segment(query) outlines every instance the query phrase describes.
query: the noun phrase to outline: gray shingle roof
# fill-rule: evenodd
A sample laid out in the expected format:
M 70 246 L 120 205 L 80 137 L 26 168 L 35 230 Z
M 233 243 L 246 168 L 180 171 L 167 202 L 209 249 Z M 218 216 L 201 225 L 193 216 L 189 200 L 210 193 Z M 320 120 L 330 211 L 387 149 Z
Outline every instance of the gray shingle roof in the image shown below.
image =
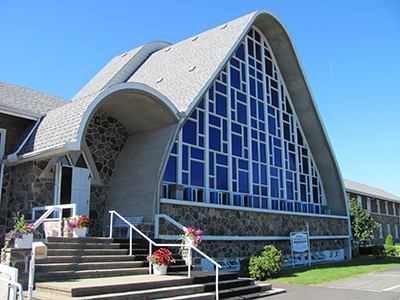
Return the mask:
M 69 100 L 54 96 L 44 93 L 26 88 L 4 82 L 0 81 L 0 111 L 11 113 L 15 113 L 30 118 L 36 119 L 46 114 L 48 111 L 66 104 L 70 102 Z
M 154 53 L 149 58 L 131 77 L 128 81 L 131 82 L 143 83 L 157 90 L 171 100 L 180 111 L 186 111 L 196 98 L 197 96 L 201 96 L 202 89 L 208 87 L 208 83 L 214 80 L 216 73 L 229 57 L 234 50 L 235 44 L 239 42 L 246 32 L 244 32 L 255 13 L 252 13 L 223 25 L 210 30 L 161 50 Z
M 400 197 L 398 197 L 392 194 L 380 189 L 366 185 L 356 182 L 350 180 L 344 179 L 345 188 L 347 192 L 351 192 L 357 194 L 371 197 L 384 200 L 388 200 L 398 202 L 400 202 Z

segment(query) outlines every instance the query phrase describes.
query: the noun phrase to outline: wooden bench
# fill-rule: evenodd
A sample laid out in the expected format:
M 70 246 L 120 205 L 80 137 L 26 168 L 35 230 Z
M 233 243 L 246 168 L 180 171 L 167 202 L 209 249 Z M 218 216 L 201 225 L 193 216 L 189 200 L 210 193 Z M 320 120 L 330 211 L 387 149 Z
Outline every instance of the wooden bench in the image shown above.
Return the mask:
M 126 237 L 129 237 L 130 230 L 129 229 L 129 225 L 126 224 L 122 219 L 118 218 L 117 218 L 113 226 L 113 230 L 118 228 L 119 230 L 119 235 L 121 238 L 122 232 L 122 228 L 127 228 L 127 232 Z M 143 217 L 124 217 L 129 223 L 135 226 L 136 226 L 141 223 L 142 223 Z

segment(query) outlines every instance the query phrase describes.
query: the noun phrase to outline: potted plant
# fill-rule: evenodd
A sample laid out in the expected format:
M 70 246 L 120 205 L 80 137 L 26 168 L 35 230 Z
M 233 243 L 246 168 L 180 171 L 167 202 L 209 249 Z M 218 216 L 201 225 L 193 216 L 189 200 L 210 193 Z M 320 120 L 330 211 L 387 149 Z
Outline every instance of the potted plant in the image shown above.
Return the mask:
M 173 259 L 172 254 L 168 249 L 164 248 L 160 248 L 160 249 L 154 252 L 151 256 L 147 256 L 147 259 L 153 267 L 153 274 L 156 275 L 164 275 L 167 273 L 167 269 L 170 264 L 176 261 Z
M 180 249 L 179 253 L 182 254 L 182 257 L 185 261 L 186 265 L 192 265 L 192 259 L 190 249 L 193 246 L 197 247 L 201 243 L 202 239 L 201 235 L 203 234 L 203 231 L 199 229 L 197 230 L 192 228 L 188 228 L 180 237 L 181 243 L 185 245 L 180 248 Z
M 68 219 L 68 230 L 69 230 L 73 232 L 73 237 L 85 237 L 87 229 L 92 223 L 86 214 L 80 215 L 82 216 L 77 215 Z
M 26 223 L 24 214 L 20 216 L 18 211 L 17 215 L 14 213 L 13 219 L 15 223 L 13 229 L 5 235 L 5 243 L 4 248 L 6 248 L 13 243 L 15 248 L 31 248 L 33 239 L 34 227 L 34 223 Z

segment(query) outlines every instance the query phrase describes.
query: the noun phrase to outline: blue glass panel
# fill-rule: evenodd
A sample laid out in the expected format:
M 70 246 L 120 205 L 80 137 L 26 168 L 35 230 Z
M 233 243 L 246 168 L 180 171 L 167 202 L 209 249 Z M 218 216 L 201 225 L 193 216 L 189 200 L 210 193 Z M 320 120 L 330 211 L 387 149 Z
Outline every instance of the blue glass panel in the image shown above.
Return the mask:
M 189 117 L 193 119 L 196 119 L 196 111 L 195 109 Z
M 230 60 L 230 64 L 234 66 L 239 69 L 240 69 L 240 62 L 234 58 L 231 58 Z
M 272 115 L 275 115 L 275 109 L 270 106 L 268 106 L 268 113 Z
M 261 208 L 267 209 L 268 208 L 267 203 L 268 203 L 266 198 L 261 198 Z
M 286 173 L 286 178 L 292 180 L 293 178 L 293 173 L 292 173 L 288 171 Z
M 268 116 L 268 124 L 269 134 L 276 135 L 276 129 L 275 118 L 274 118 L 270 116 Z
M 289 141 L 291 140 L 290 129 L 289 124 L 285 123 L 284 124 L 284 138 Z
M 222 76 L 222 82 L 227 83 L 227 79 L 226 74 L 222 73 L 221 78 Z M 224 70 L 226 73 L 226 68 Z
M 237 192 L 237 182 L 233 181 L 235 182 L 232 182 L 233 186 L 233 191 L 236 192 Z
M 320 206 L 319 205 L 315 205 L 315 213 L 318 214 L 320 213 Z
M 256 97 L 256 88 L 255 81 L 254 79 L 250 77 L 250 95 Z
M 247 44 L 248 54 L 252 56 L 254 56 L 254 45 L 252 40 L 248 39 L 247 40 Z
M 211 153 L 210 151 L 209 156 L 209 171 L 210 175 L 214 175 L 214 153 Z
M 269 195 L 266 193 L 268 192 L 267 187 L 263 186 L 261 186 L 261 195 L 265 196 Z
M 247 117 L 246 110 L 246 106 L 238 102 L 237 105 L 237 118 L 238 122 L 242 123 L 243 124 L 247 124 Z
M 252 141 L 252 158 L 254 161 L 258 161 L 258 143 L 256 141 Z
M 209 98 L 210 100 L 214 100 L 214 86 L 212 85 L 209 90 L 208 92 Z
M 199 108 L 205 109 L 204 108 L 204 97 L 199 103 L 197 106 Z
M 191 170 L 190 174 L 191 180 L 191 185 L 199 186 L 203 187 L 204 185 L 204 164 L 200 162 L 195 161 L 191 161 Z
M 209 187 L 211 188 L 215 188 L 215 185 L 214 178 L 211 178 L 210 176 L 209 181 Z
M 258 101 L 258 116 L 259 120 L 264 121 L 264 106 L 263 102 Z
M 272 209 L 275 210 L 279 210 L 279 200 L 273 199 L 272 202 Z
M 269 59 L 265 59 L 266 73 L 271 77 L 273 76 L 273 72 L 272 63 Z
M 304 213 L 308 212 L 307 204 L 303 203 L 302 206 L 302 212 L 306 212 Z
M 263 87 L 261 82 L 257 81 L 257 95 L 258 99 L 262 100 L 264 99 L 263 92 Z
M 237 178 L 237 168 L 236 159 L 234 158 L 232 158 L 232 175 L 234 180 L 238 179 Z
M 286 211 L 287 210 L 287 206 L 286 203 L 287 205 L 286 201 L 281 201 L 280 205 L 281 204 L 280 210 L 281 208 L 282 211 Z
M 235 124 L 237 123 L 232 123 L 231 126 L 231 130 L 234 132 L 241 134 L 241 127 L 242 129 L 241 125 Z
M 231 86 L 234 87 L 238 89 L 240 89 L 240 72 L 233 68 L 230 68 L 231 80 Z
M 282 167 L 282 163 L 281 150 L 277 148 L 274 148 L 274 165 L 278 167 Z
M 250 99 L 250 104 L 251 116 L 255 118 L 257 117 L 257 113 L 256 100 L 253 98 Z
M 258 195 L 259 193 L 259 186 L 255 185 L 253 185 L 253 194 Z
M 209 130 L 209 148 L 213 150 L 220 151 L 221 147 L 221 141 L 220 130 L 216 129 L 217 128 L 210 127 Z
M 278 183 L 278 179 L 274 178 L 271 178 L 271 196 L 274 197 L 279 197 L 279 190 Z
M 235 195 L 233 196 L 234 200 L 234 205 L 237 206 L 241 206 L 241 195 Z
M 193 189 L 189 187 L 190 188 L 185 188 L 184 191 L 184 200 L 193 201 L 192 196 L 192 191 Z
M 249 196 L 248 199 L 247 205 L 245 206 L 249 207 L 253 207 L 253 201 L 252 196 Z
M 246 82 L 246 66 L 243 62 L 241 65 L 242 66 L 241 70 L 242 76 L 242 82 Z M 242 89 L 243 91 L 243 88 Z
M 204 137 L 199 137 L 199 145 L 200 147 L 204 147 Z
M 210 112 L 214 112 L 214 104 L 210 102 L 209 103 L 209 110 Z
M 276 138 L 273 139 L 274 145 L 275 146 L 281 147 L 281 143 L 280 139 Z
M 309 172 L 308 163 L 308 159 L 305 157 L 302 158 L 303 173 L 308 174 Z
M 248 173 L 246 172 L 239 171 L 239 192 L 246 193 L 250 192 L 249 191 Z
M 240 59 L 244 61 L 244 46 L 245 45 L 241 44 L 236 51 L 235 56 Z
M 217 164 L 225 165 L 226 166 L 228 162 L 227 157 L 228 156 L 222 155 L 217 153 L 216 156 L 216 160 Z
M 182 150 L 182 169 L 184 170 L 188 170 L 188 162 L 189 158 L 188 151 L 188 146 L 183 145 Z
M 167 166 L 166 169 L 164 176 L 164 181 L 172 182 L 176 182 L 176 157 L 170 156 L 168 160 Z
M 296 171 L 296 169 L 295 154 L 293 153 L 289 153 L 289 169 L 293 171 Z
M 226 86 L 222 84 L 221 84 L 218 82 L 216 82 L 215 85 L 215 90 L 222 93 L 222 94 L 226 94 Z
M 227 143 L 223 143 L 223 153 L 228 153 L 228 150 Z
M 248 161 L 246 160 L 239 159 L 239 169 L 246 170 L 248 170 Z
M 261 122 L 259 122 L 259 130 L 261 131 L 265 131 L 265 123 Z
M 224 118 L 223 123 L 223 140 L 226 141 L 227 141 L 227 126 L 228 128 L 227 123 L 227 122 Z
M 246 95 L 238 91 L 237 94 L 237 100 L 242 101 L 240 102 L 246 103 Z
M 286 185 L 287 199 L 294 200 L 293 187 L 293 182 L 289 181 L 286 181 Z
M 199 111 L 198 121 L 199 131 L 200 134 L 204 134 L 204 113 L 201 111 Z
M 266 163 L 267 161 L 265 149 L 266 149 L 265 144 L 261 143 L 259 143 L 260 153 L 260 162 Z
M 200 160 L 204 160 L 204 151 L 200 149 L 196 148 L 191 148 L 191 158 L 199 159 Z
M 232 155 L 241 157 L 242 155 L 242 138 L 240 136 L 232 134 Z
M 270 167 L 270 172 L 271 176 L 279 177 L 278 176 L 278 169 L 273 167 Z
M 259 183 L 259 176 L 258 167 L 259 165 L 257 163 L 253 163 L 253 183 Z
M 314 213 L 314 205 L 309 205 L 309 211 L 310 213 Z
M 190 120 L 187 120 L 183 127 L 183 142 L 188 143 L 194 145 L 196 144 L 196 136 L 197 132 L 196 127 L 196 123 Z
M 272 89 L 271 91 L 272 101 L 272 105 L 278 108 L 279 108 L 279 101 L 278 92 L 276 90 Z
M 254 67 L 255 65 L 254 59 L 250 58 L 249 59 L 249 64 Z
M 182 183 L 184 184 L 188 184 L 188 174 L 186 173 L 182 173 Z
M 259 208 L 260 206 L 260 201 L 259 197 L 253 197 L 253 207 L 255 208 Z
M 244 143 L 244 147 L 247 147 L 248 145 L 248 135 L 247 128 L 245 127 L 243 127 L 243 135 Z
M 294 203 L 292 202 L 288 202 L 287 205 L 287 210 L 290 211 L 294 211 Z
M 252 129 L 251 132 L 251 136 L 253 139 L 257 139 L 258 133 L 257 135 L 257 131 Z M 254 120 L 255 122 L 256 125 L 256 122 L 253 118 L 252 121 Z
M 265 165 L 260 165 L 260 170 L 261 180 L 261 184 L 265 185 L 267 184 L 266 167 Z
M 267 141 L 266 140 L 266 137 L 264 133 L 259 132 L 259 140 L 263 142 Z
M 211 192 L 210 193 L 210 203 L 217 204 L 218 204 L 218 192 L 214 191 L 213 191 Z
M 250 67 L 249 69 L 249 73 L 251 76 L 255 76 L 255 72 L 254 68 Z
M 216 176 L 217 185 L 217 189 L 227 190 L 228 188 L 228 181 L 227 168 L 217 166 L 216 170 L 217 172 Z
M 227 105 L 226 101 L 226 97 L 219 94 L 216 94 L 216 112 L 218 115 L 226 117 L 227 115 L 226 111 L 227 111 L 226 107 Z
M 175 142 L 172 148 L 171 153 L 172 153 L 176 154 L 176 150 L 177 146 L 176 148 L 177 144 Z
M 246 158 L 247 160 L 248 156 L 248 150 L 246 149 L 244 149 L 244 158 Z
M 260 45 L 256 43 L 255 46 L 256 44 L 256 58 L 259 60 L 261 60 L 261 47 Z
M 301 201 L 307 201 L 307 199 L 306 186 L 303 184 L 301 184 L 300 187 Z

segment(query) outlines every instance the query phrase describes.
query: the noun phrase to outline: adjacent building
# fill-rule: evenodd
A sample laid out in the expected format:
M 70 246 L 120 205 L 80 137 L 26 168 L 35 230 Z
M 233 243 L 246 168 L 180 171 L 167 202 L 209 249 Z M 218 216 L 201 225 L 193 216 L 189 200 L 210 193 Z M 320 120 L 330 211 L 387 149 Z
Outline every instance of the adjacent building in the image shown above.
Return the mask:
M 79 214 L 87 213 L 94 224 L 90 231 L 92 236 L 102 236 L 109 221 L 108 210 L 115 210 L 124 216 L 144 216 L 140 229 L 147 233 L 165 239 L 176 239 L 176 229 L 165 219 L 154 229 L 156 215 L 163 214 L 187 227 L 201 228 L 204 232 L 203 251 L 215 258 L 250 256 L 271 242 L 286 253 L 290 253 L 290 233 L 310 229 L 311 252 L 342 250 L 350 258 L 349 244 L 350 232 L 348 210 L 344 187 L 337 162 L 291 36 L 279 18 L 268 10 L 260 10 L 173 45 L 165 42 L 152 42 L 115 57 L 70 101 L 47 95 L 36 99 L 47 107 L 30 119 L 21 118 L 20 127 L 10 128 L 9 120 L 1 119 L 0 127 L 6 135 L 3 169 L 0 228 L 2 236 L 11 227 L 12 212 L 20 210 L 29 217 L 32 207 L 55 204 L 76 203 Z M 35 91 L 28 91 L 20 104 L 13 101 L 16 95 L 0 93 L 2 107 L 14 102 L 17 110 L 28 106 Z M 3 83 L 2 86 L 24 92 L 28 90 Z

